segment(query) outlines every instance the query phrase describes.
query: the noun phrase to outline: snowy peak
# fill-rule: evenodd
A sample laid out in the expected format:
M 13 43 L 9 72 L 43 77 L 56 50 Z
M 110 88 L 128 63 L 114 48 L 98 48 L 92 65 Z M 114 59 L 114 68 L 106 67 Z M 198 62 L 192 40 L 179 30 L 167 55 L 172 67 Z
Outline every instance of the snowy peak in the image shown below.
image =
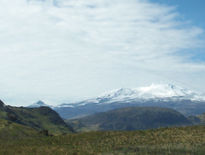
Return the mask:
M 194 93 L 192 91 L 182 88 L 181 87 L 170 84 L 152 84 L 152 85 L 145 87 L 141 87 L 136 89 L 136 91 L 140 94 L 138 95 L 145 96 L 156 97 L 160 98 L 167 97 L 173 97 L 182 96 L 193 95 Z
M 121 101 L 128 100 L 132 100 L 137 99 L 135 100 L 143 99 L 145 100 L 148 99 L 162 98 L 160 99 L 167 98 L 177 98 L 193 100 L 205 100 L 205 98 L 200 95 L 197 93 L 187 89 L 171 84 L 152 84 L 152 85 L 144 87 L 140 87 L 131 89 L 127 88 L 123 88 L 111 91 L 111 92 L 103 94 L 103 95 L 98 97 L 97 100 L 101 100 L 104 99 L 112 101 L 118 101 L 123 100 Z
M 133 95 L 134 93 L 135 95 L 135 90 L 134 89 L 124 88 L 119 88 L 121 89 L 114 90 L 108 93 L 104 93 L 103 95 L 98 97 L 99 98 L 114 98 L 119 97 L 122 96 L 120 97 L 124 96 L 124 97 Z
M 45 106 L 49 107 L 50 106 L 46 104 L 42 101 L 39 101 L 27 107 L 31 108 L 35 108 Z

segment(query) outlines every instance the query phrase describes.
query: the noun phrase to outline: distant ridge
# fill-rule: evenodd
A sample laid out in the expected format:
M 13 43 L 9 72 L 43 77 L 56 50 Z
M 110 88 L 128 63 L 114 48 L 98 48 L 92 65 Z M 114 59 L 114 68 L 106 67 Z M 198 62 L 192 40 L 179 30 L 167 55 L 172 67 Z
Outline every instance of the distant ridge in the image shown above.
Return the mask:
M 28 106 L 30 108 L 35 108 L 44 106 L 49 107 L 51 107 L 43 102 L 43 101 L 40 100 L 38 101 L 37 102 L 33 104 Z

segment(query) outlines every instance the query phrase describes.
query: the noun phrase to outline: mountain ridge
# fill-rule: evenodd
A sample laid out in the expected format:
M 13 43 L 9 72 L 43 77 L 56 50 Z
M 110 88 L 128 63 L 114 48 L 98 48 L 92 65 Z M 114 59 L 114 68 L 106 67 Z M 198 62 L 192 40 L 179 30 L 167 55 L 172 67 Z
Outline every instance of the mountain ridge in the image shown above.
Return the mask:
M 5 105 L 1 100 L 0 103 L 0 119 L 8 120 L 9 121 L 20 124 L 26 126 L 28 126 L 34 129 L 39 130 L 47 130 L 50 132 L 48 133 L 54 134 L 69 133 L 73 132 L 73 129 L 64 122 L 63 120 L 56 111 L 53 110 L 49 107 L 44 106 L 36 108 L 18 107 L 9 106 Z
M 53 107 L 44 103 L 46 102 L 44 102 L 40 100 L 26 107 L 31 108 L 33 108 L 45 106 L 48 107 Z

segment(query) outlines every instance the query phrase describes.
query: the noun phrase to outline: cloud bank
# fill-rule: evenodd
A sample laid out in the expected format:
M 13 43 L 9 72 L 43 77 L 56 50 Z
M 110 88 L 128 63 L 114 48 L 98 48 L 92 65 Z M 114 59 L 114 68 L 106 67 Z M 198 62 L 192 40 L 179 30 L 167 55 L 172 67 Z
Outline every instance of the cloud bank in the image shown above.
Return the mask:
M 0 95 L 3 100 L 12 105 L 27 105 L 39 99 L 45 100 L 51 104 L 57 104 L 94 96 L 105 91 L 122 87 L 135 87 L 155 83 L 165 82 L 178 83 L 187 87 L 204 91 L 205 65 L 203 61 L 194 61 L 192 58 L 200 57 L 204 48 L 203 30 L 182 19 L 174 6 L 168 6 L 152 3 L 146 0 L 35 0 L 16 0 L 12 1 L 4 0 L 0 0 L 0 59 L 1 57 L 0 66 Z

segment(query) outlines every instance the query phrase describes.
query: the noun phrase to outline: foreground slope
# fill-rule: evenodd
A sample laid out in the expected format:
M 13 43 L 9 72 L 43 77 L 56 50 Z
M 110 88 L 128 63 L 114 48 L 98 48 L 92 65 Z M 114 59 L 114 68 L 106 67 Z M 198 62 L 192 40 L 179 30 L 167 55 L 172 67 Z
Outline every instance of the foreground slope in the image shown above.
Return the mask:
M 38 130 L 48 130 L 50 133 L 55 134 L 65 133 L 72 132 L 72 128 L 67 125 L 55 111 L 48 107 L 30 108 L 18 107 L 6 106 L 1 100 L 0 102 L 0 117 L 1 119 L 5 119 L 13 122 L 31 127 Z
M 56 154 L 97 155 L 103 155 L 107 154 L 112 155 L 125 155 L 123 154 L 132 155 L 137 155 L 135 154 L 143 155 L 147 154 L 154 155 L 185 155 L 189 154 L 196 155 L 205 155 L 205 126 L 193 126 L 191 127 L 165 128 L 154 130 L 135 131 L 101 132 L 91 132 L 85 133 L 71 134 L 59 136 L 44 136 L 40 137 L 38 136 L 31 138 L 23 138 L 20 140 L 13 139 L 13 140 L 0 139 L 0 154 L 13 154 L 18 155 L 36 154 L 40 155 L 51 154 Z M 1 136 L 1 129 L 0 134 Z
M 81 118 L 67 121 L 75 130 L 80 131 L 101 130 L 132 130 L 147 129 L 163 127 L 174 126 L 191 125 L 191 122 L 184 116 L 180 113 L 174 110 L 166 108 L 152 107 L 131 107 L 127 108 L 123 108 L 115 110 L 112 110 L 107 112 L 99 113 Z

